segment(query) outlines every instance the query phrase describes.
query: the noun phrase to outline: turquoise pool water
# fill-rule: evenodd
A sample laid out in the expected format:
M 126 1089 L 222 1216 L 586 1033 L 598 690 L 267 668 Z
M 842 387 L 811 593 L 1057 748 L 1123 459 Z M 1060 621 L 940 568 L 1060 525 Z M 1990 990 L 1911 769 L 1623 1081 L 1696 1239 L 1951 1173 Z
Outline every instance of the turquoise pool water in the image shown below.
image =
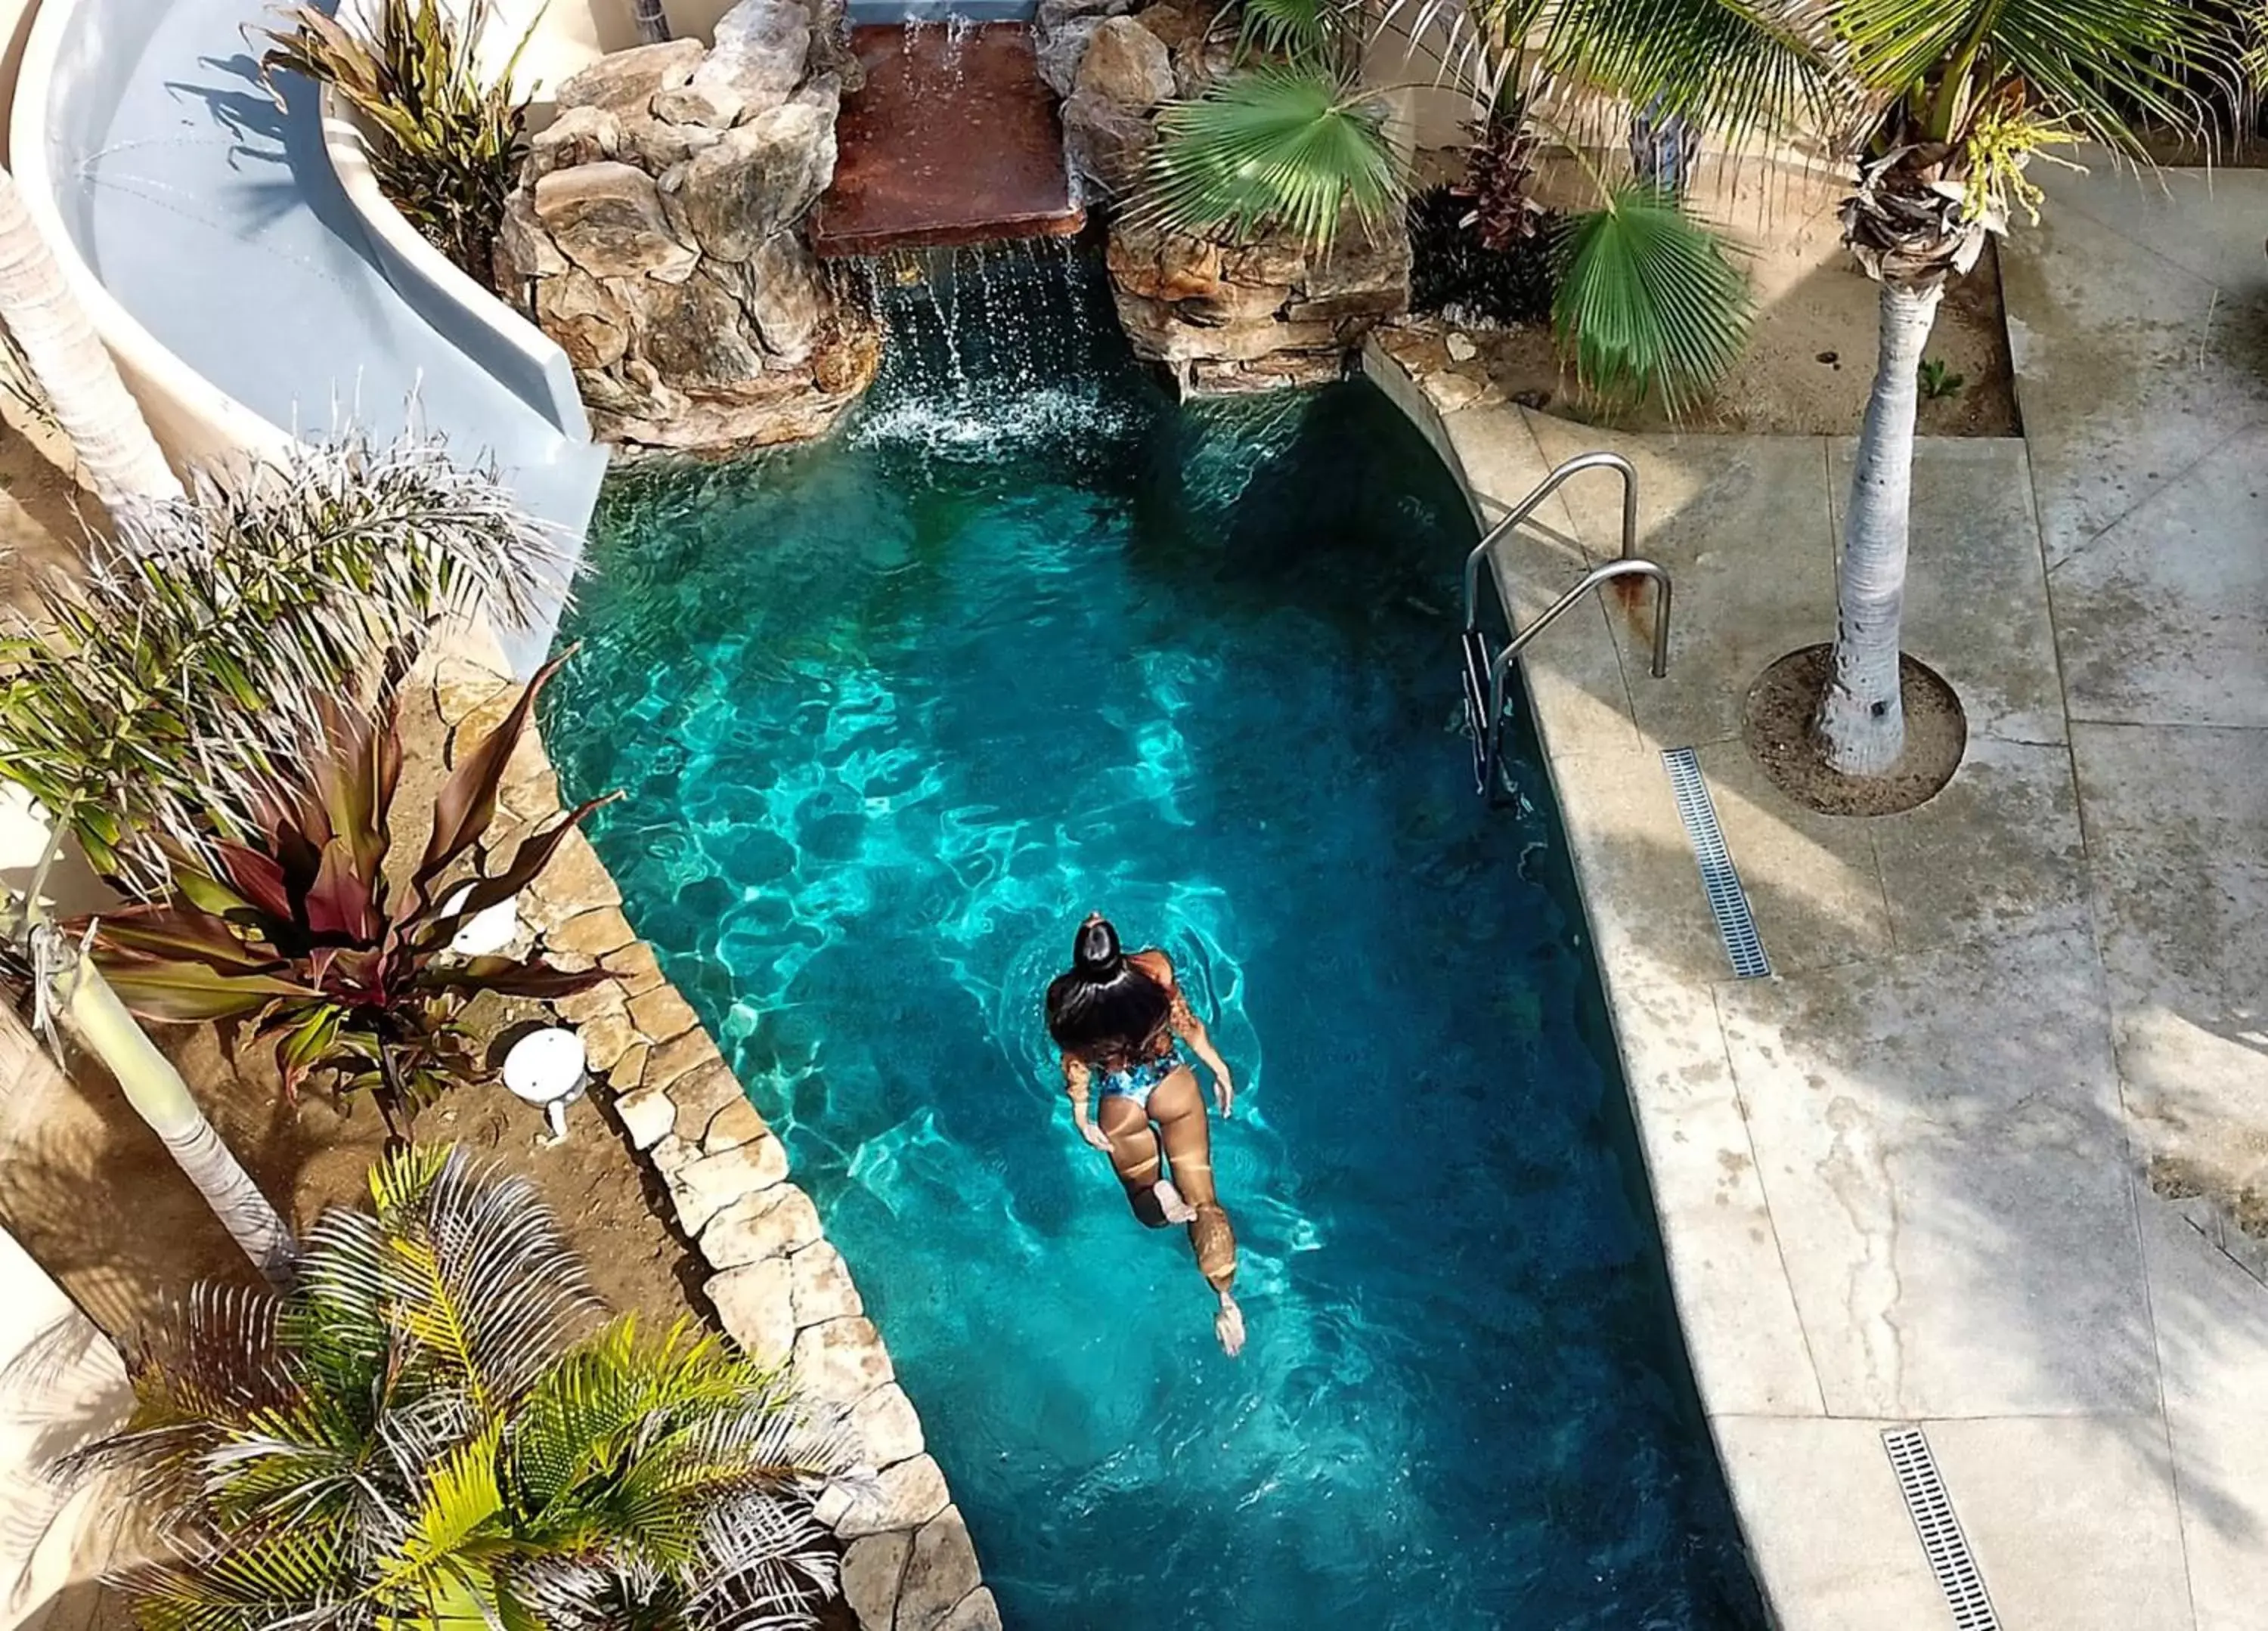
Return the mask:
M 594 831 L 637 923 L 718 1035 L 851 1262 L 970 1524 L 1011 1631 L 1501 1627 L 1709 1631 L 1761 1623 L 1684 1370 L 1557 826 L 1531 760 L 1517 767 L 1534 803 L 1490 813 L 1472 794 L 1458 716 L 1456 572 L 1474 531 L 1449 476 L 1388 404 L 1359 385 L 1300 398 L 1181 410 L 1126 357 L 1089 287 L 1009 261 L 939 311 L 912 300 L 889 378 L 829 445 L 720 467 L 629 472 L 611 486 L 571 636 L 587 643 L 553 690 L 547 738 L 575 791 L 627 789 Z M 1219 1181 L 1241 1236 L 1249 1348 L 1225 1360 L 1184 1236 L 1137 1226 L 1101 1157 L 1072 1135 L 1038 1010 L 1082 914 L 1098 908 L 1174 954 L 1242 1083 L 1236 1119 L 1214 1125 Z

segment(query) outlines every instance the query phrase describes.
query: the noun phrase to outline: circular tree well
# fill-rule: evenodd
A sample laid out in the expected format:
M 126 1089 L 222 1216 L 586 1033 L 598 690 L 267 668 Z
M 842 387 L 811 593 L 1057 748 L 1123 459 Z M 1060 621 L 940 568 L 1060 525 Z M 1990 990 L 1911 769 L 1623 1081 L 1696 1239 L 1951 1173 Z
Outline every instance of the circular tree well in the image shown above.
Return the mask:
M 1742 737 L 1751 754 L 1778 789 L 1808 809 L 1831 815 L 1873 816 L 1899 813 L 1922 805 L 1951 781 L 1962 760 L 1967 737 L 1966 716 L 1952 687 L 1933 670 L 1911 656 L 1901 655 L 1901 696 L 1906 723 L 1904 753 L 1889 774 L 1870 777 L 1846 776 L 1830 769 L 1811 724 L 1831 671 L 1831 646 L 1822 643 L 1800 649 L 1774 662 L 1758 679 L 1745 699 Z

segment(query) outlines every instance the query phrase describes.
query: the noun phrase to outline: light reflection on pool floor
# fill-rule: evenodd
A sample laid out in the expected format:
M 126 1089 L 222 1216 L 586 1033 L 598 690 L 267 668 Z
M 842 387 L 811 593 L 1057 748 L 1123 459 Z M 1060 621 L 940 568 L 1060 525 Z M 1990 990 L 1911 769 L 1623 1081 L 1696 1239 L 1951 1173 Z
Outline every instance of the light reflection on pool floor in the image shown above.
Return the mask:
M 963 355 L 902 361 L 857 422 L 828 445 L 755 462 L 618 477 L 570 635 L 588 643 L 555 687 L 547 737 L 573 790 L 629 790 L 594 832 L 635 922 L 717 1032 L 853 1267 L 972 1529 L 1011 1630 L 1487 1627 L 1715 1631 L 1761 1621 L 1678 1355 L 1550 812 L 1483 811 L 1457 730 L 1455 575 L 1472 531 L 1452 481 L 1390 407 L 1366 388 L 1177 411 L 1107 342 L 1017 384 L 963 322 Z M 1251 1346 L 1234 1364 L 1219 1355 L 1185 1238 L 1136 1226 L 1102 1161 L 1071 1134 L 1037 1008 L 1089 908 L 1172 951 L 1242 1083 L 1236 1119 L 1214 1125 L 1219 1180 L 1240 1231 Z

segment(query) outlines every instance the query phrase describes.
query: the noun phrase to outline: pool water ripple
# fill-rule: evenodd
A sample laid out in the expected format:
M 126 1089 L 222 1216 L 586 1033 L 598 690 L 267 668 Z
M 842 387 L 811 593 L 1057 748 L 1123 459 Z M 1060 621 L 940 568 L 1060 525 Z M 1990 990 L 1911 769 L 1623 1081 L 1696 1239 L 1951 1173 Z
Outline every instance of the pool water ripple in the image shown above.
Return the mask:
M 1489 813 L 1471 797 L 1456 723 L 1455 575 L 1473 531 L 1454 483 L 1394 410 L 1362 386 L 1219 408 L 1175 408 L 1098 328 L 1082 378 L 962 346 L 952 367 L 910 350 L 850 430 L 829 445 L 724 466 L 628 471 L 613 483 L 571 634 L 587 644 L 552 691 L 546 736 L 572 790 L 628 790 L 593 825 L 634 921 L 718 1034 L 855 1268 L 964 1511 L 1012 1628 L 1544 1627 L 1725 1631 L 1761 1623 L 1683 1365 L 1557 823 L 1547 805 Z M 1211 1344 L 1207 1298 L 1180 1233 L 1143 1231 L 1065 1112 L 1038 1001 L 1088 908 L 1168 949 L 1240 1079 L 1236 1117 L 1214 1125 L 1218 1177 L 1239 1228 L 1251 1346 L 1232 1364 Z

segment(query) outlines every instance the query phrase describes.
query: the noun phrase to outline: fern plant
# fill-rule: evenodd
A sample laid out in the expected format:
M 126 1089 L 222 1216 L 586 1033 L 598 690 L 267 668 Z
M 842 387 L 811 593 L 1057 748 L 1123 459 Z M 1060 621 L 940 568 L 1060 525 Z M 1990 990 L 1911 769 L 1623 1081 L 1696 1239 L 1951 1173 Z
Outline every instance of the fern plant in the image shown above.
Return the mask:
M 842 1420 L 799 1400 L 784 1370 L 757 1363 L 687 1324 L 651 1331 L 627 1316 L 605 1323 L 577 1259 L 525 1180 L 482 1172 L 457 1150 L 412 1145 L 390 1153 L 371 1174 L 372 1210 L 328 1212 L 309 1233 L 298 1282 L 281 1296 L 206 1285 L 132 1357 L 137 1407 L 125 1431 L 87 1452 L 89 1462 L 122 1469 L 159 1552 L 122 1579 L 140 1623 L 152 1630 L 255 1631 L 287 1625 L 306 1631 L 696 1631 L 806 1627 L 838 1584 L 836 1547 L 814 1510 L 821 1489 L 850 1469 Z
M 478 47 L 495 14 L 490 0 L 469 0 L 460 17 L 441 0 L 384 0 L 374 34 L 366 37 L 311 5 L 287 11 L 288 29 L 266 32 L 273 45 L 262 56 L 262 74 L 285 70 L 335 90 L 368 121 L 372 169 L 383 194 L 426 239 L 482 286 L 494 290 L 493 245 L 525 151 L 526 99 L 513 92 L 514 74 L 529 35 L 525 33 L 497 75 L 483 75 Z

